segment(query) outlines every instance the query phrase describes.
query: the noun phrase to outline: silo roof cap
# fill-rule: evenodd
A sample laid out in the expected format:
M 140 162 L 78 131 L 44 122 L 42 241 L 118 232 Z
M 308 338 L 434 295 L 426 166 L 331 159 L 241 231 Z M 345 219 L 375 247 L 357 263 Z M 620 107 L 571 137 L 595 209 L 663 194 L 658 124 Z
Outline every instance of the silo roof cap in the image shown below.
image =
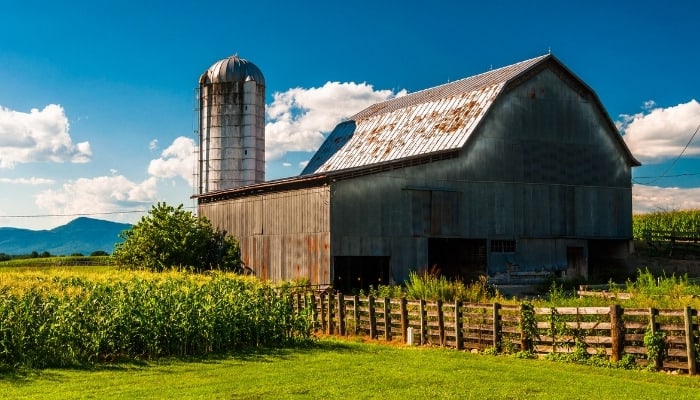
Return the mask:
M 201 84 L 254 81 L 262 85 L 265 85 L 264 77 L 260 69 L 255 64 L 235 55 L 233 55 L 216 62 L 206 71 L 201 76 L 199 82 Z

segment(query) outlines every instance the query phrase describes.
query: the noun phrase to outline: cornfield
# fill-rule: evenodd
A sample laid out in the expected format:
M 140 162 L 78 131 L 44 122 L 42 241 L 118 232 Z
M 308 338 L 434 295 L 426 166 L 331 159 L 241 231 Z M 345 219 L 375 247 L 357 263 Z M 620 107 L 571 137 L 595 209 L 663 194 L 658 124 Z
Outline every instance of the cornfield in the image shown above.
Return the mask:
M 633 216 L 633 233 L 634 239 L 641 240 L 645 239 L 645 235 L 652 231 L 663 231 L 681 233 L 685 233 L 689 232 L 700 233 L 700 210 L 683 210 L 681 211 L 661 211 L 645 214 L 637 214 Z
M 179 273 L 154 274 L 142 272 L 116 272 L 96 274 L 16 272 L 0 274 L 0 367 L 9 368 L 25 367 L 36 368 L 85 365 L 128 359 L 150 359 L 166 356 L 191 356 L 225 352 L 245 347 L 283 345 L 310 338 L 310 310 L 294 311 L 288 293 L 256 279 L 221 273 L 202 275 Z

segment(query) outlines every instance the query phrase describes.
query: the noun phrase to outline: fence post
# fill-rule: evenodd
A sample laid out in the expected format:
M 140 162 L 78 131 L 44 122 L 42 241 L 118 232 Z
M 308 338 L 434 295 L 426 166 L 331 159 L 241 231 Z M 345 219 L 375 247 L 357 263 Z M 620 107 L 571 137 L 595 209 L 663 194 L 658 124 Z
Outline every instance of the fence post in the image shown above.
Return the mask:
M 649 318 L 650 326 L 649 328 L 652 334 L 656 333 L 657 329 L 656 317 L 658 314 L 658 310 L 654 308 L 649 308 Z M 661 357 L 657 357 L 656 362 L 655 369 L 657 370 L 661 370 L 663 366 L 663 360 Z
M 408 317 L 407 301 L 405 297 L 402 297 L 400 301 L 401 317 L 401 326 L 403 343 L 406 344 L 408 341 L 407 334 L 409 322 Z
M 455 334 L 456 349 L 461 350 L 463 345 L 462 340 L 461 316 L 461 301 L 456 299 L 455 304 L 455 314 L 454 316 L 455 322 L 454 326 Z
M 422 298 L 419 302 L 420 329 L 420 345 L 422 345 L 426 342 L 427 328 L 426 307 L 425 309 L 426 303 Z
M 338 334 L 341 336 L 345 336 L 346 332 L 345 309 L 345 303 L 344 296 L 340 291 L 337 296 L 337 304 Z
M 444 346 L 445 340 L 444 320 L 443 309 L 443 301 L 438 299 L 436 302 L 437 313 L 438 323 L 438 332 L 439 342 L 440 346 Z
M 369 316 L 370 330 L 370 338 L 372 339 L 377 339 L 376 321 L 375 308 L 375 304 L 374 297 L 370 295 L 369 294 L 368 299 Z
M 359 335 L 360 323 L 360 318 L 359 301 L 359 297 L 360 296 L 356 295 L 353 298 L 354 309 L 353 311 L 354 325 L 355 323 L 354 331 L 355 335 Z
M 299 316 L 301 312 L 301 294 L 298 292 L 297 291 L 295 298 L 296 296 L 296 315 Z
M 620 305 L 615 305 L 610 307 L 611 340 L 611 361 L 616 362 L 621 359 L 624 348 L 625 332 L 624 323 L 622 319 L 622 315 L 623 311 Z
M 334 332 L 333 311 L 333 297 L 331 293 L 328 294 L 327 303 L 327 318 L 328 322 L 327 329 L 327 334 L 331 336 Z
M 319 295 L 319 299 L 320 321 L 320 329 L 321 331 L 325 330 L 326 326 L 326 310 L 324 302 L 325 297 L 326 293 L 322 291 Z
M 386 297 L 384 299 L 384 305 L 383 309 L 384 313 L 385 335 L 385 340 L 390 342 L 391 338 L 391 309 L 390 298 Z
M 498 303 L 494 303 L 493 306 L 493 346 L 496 352 L 500 352 L 501 338 L 502 334 L 501 329 L 500 319 L 500 315 L 499 311 L 502 306 Z
M 313 331 L 316 331 L 318 324 L 318 313 L 316 308 L 315 293 L 311 292 L 307 294 L 310 303 L 309 305 L 311 309 L 312 317 L 312 326 Z
M 696 375 L 696 364 L 694 343 L 693 328 L 692 318 L 693 316 L 693 310 L 689 307 L 685 307 L 684 314 L 686 345 L 687 349 L 688 371 L 689 375 Z

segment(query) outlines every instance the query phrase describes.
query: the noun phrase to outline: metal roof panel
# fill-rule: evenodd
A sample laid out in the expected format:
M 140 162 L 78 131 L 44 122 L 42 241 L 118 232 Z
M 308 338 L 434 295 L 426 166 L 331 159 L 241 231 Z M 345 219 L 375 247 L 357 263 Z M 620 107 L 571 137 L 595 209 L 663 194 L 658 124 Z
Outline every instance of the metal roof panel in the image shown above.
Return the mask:
M 509 80 L 519 75 L 549 56 L 545 55 L 481 74 L 372 105 L 336 127 L 309 162 L 301 175 L 354 168 L 437 152 L 461 148 Z

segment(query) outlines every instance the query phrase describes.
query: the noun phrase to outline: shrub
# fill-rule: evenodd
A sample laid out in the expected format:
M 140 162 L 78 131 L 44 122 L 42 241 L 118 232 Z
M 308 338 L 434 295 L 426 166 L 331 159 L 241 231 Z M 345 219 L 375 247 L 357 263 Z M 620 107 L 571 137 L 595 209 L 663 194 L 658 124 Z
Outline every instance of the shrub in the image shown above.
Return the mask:
M 117 265 L 129 268 L 157 271 L 164 271 L 172 268 L 181 269 L 192 269 L 198 272 L 215 269 L 226 271 L 240 272 L 242 267 L 238 242 L 234 238 L 219 230 L 215 230 L 206 218 L 198 218 L 190 212 L 183 209 L 182 205 L 176 208 L 159 202 L 136 224 L 121 234 L 122 242 L 117 244 L 113 256 Z

